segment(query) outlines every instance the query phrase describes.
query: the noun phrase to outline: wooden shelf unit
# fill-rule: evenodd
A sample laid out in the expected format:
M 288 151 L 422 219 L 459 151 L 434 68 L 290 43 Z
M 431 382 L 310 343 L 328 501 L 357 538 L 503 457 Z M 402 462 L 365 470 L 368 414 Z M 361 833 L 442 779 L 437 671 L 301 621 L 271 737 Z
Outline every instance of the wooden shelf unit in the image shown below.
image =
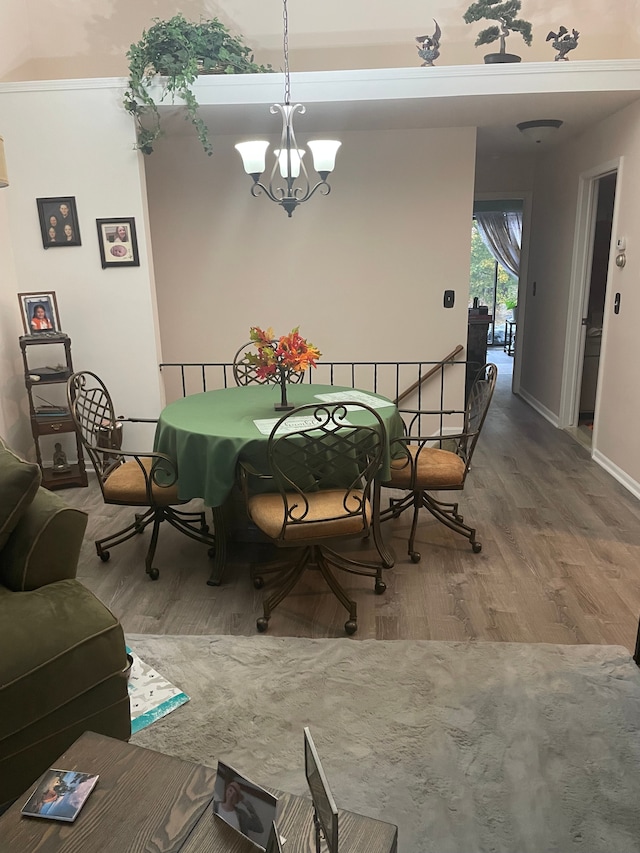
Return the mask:
M 73 372 L 70 337 L 63 333 L 51 333 L 47 332 L 21 336 L 19 340 L 23 359 L 25 382 L 29 403 L 31 427 L 35 445 L 37 462 L 42 472 L 42 485 L 50 490 L 71 486 L 87 486 L 88 482 L 80 438 L 76 431 L 74 423 L 68 410 L 64 413 L 47 412 L 46 406 L 41 406 L 36 403 L 38 396 L 37 389 L 44 387 L 63 386 L 54 393 L 56 401 L 53 405 L 61 410 L 67 409 L 66 390 L 67 379 Z M 50 437 L 73 434 L 75 442 L 77 461 L 70 464 L 70 471 L 57 473 L 51 463 L 43 462 L 43 447 L 49 453 Z M 52 346 L 53 360 L 60 369 L 33 365 L 34 352 L 38 358 L 42 358 L 43 349 L 31 350 L 31 346 L 35 347 Z

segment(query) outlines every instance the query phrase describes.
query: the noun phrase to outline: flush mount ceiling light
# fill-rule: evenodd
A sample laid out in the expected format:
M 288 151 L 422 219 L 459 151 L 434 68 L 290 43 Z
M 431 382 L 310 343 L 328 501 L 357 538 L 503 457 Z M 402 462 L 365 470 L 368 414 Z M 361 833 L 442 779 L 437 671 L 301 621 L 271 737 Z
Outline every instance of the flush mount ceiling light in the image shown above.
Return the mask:
M 245 172 L 253 178 L 252 195 L 256 197 L 263 193 L 271 200 L 281 205 L 290 217 L 298 205 L 310 199 L 319 188 L 322 195 L 327 195 L 331 189 L 326 179 L 335 166 L 336 153 L 342 142 L 335 140 L 316 140 L 307 142 L 312 154 L 314 168 L 321 179 L 312 187 L 303 159 L 306 150 L 297 146 L 293 126 L 294 113 L 304 114 L 306 110 L 303 104 L 290 104 L 290 82 L 288 48 L 288 21 L 287 0 L 283 0 L 284 44 L 284 73 L 285 87 L 283 104 L 275 104 L 270 107 L 271 114 L 280 113 L 282 120 L 282 131 L 280 147 L 274 151 L 275 159 L 267 187 L 260 179 L 265 169 L 266 152 L 270 143 L 265 140 L 246 141 L 235 145 L 242 158 Z M 286 186 L 273 186 L 277 169 Z
M 537 120 L 522 122 L 517 124 L 517 128 L 528 138 L 532 141 L 539 144 L 547 141 L 553 137 L 553 136 L 563 123 L 561 120 L 551 119 Z

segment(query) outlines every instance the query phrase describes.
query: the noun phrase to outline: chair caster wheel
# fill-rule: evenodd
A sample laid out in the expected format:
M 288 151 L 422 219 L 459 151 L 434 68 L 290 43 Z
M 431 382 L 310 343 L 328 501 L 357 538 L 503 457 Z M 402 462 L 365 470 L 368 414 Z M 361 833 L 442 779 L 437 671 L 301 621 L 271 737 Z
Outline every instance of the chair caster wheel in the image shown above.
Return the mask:
M 253 584 L 255 589 L 261 589 L 264 585 L 264 579 L 260 576 L 256 576 L 253 580 Z
M 421 556 L 419 552 L 413 551 L 414 552 L 410 552 L 410 557 L 411 561 L 415 564 L 420 562 L 421 558 Z
M 357 621 L 350 619 L 345 623 L 344 629 L 345 627 L 345 632 L 349 635 L 353 635 L 357 630 Z
M 207 534 L 209 531 L 209 527 L 210 526 L 205 523 L 201 524 L 199 529 L 202 534 Z
M 375 583 L 375 588 L 374 586 L 375 593 L 379 595 L 385 592 L 386 588 L 386 585 L 384 581 L 377 579 Z
M 264 633 L 268 627 L 268 619 L 264 617 L 258 617 L 256 624 L 257 629 L 260 633 Z
M 110 558 L 110 552 L 108 551 L 103 551 L 99 553 L 99 556 L 102 562 L 107 562 Z
M 154 567 L 147 571 L 147 572 L 151 580 L 154 581 L 158 579 L 159 577 L 159 570 Z
M 464 521 L 464 517 L 458 514 L 454 514 L 454 519 L 457 523 L 462 524 Z
M 472 545 L 472 549 L 473 553 L 477 553 L 481 552 L 482 548 L 482 544 L 479 542 L 473 542 Z

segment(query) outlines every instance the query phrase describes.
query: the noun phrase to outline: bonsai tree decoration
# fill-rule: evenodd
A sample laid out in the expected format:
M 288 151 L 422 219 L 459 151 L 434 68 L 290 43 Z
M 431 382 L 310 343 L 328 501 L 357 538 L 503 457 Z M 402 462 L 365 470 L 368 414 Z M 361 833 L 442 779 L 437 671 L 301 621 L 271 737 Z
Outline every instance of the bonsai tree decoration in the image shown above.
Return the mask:
M 206 125 L 198 113 L 198 103 L 191 87 L 200 73 L 259 73 L 272 71 L 271 67 L 256 64 L 250 49 L 239 38 L 232 35 L 224 24 L 216 18 L 204 19 L 196 23 L 187 20 L 181 13 L 166 21 L 155 18 L 151 27 L 143 32 L 141 40 L 132 45 L 127 53 L 129 64 L 129 85 L 124 97 L 124 108 L 135 118 L 137 133 L 137 148 L 146 154 L 152 153 L 154 143 L 161 134 L 159 114 L 156 101 L 150 94 L 148 88 L 156 75 L 163 77 L 161 100 L 168 96 L 181 98 L 186 105 L 187 117 L 193 124 L 205 151 L 210 155 L 212 150 Z
M 526 44 L 530 46 L 532 42 L 532 28 L 530 23 L 516 17 L 521 8 L 521 0 L 477 0 L 467 10 L 463 17 L 466 23 L 472 23 L 482 19 L 495 20 L 499 23 L 480 32 L 475 42 L 476 46 L 492 43 L 499 39 L 500 43 L 500 52 L 484 55 L 485 63 L 514 62 L 520 62 L 520 57 L 514 54 L 506 53 L 506 39 L 511 32 L 519 32 Z

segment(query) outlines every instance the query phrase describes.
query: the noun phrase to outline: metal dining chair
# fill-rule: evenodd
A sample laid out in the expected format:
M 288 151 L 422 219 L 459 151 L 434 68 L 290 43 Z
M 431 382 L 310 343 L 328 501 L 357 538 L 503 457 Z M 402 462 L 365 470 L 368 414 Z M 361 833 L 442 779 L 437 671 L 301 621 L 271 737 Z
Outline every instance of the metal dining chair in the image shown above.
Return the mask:
M 250 519 L 277 547 L 296 551 L 291 558 L 267 569 L 275 578 L 275 589 L 263 602 L 263 616 L 256 621 L 260 632 L 266 631 L 273 610 L 292 590 L 307 568 L 315 567 L 349 614 L 344 630 L 351 635 L 357 630 L 357 604 L 348 595 L 334 574 L 335 569 L 375 578 L 374 589 L 378 595 L 386 590 L 381 571 L 393 564 L 386 557 L 372 500 L 374 478 L 380 468 L 387 443 L 386 431 L 382 420 L 375 410 L 363 404 L 337 402 L 301 406 L 281 418 L 274 426 L 268 440 L 266 465 L 262 471 L 240 462 L 241 481 Z M 333 540 L 367 537 L 372 530 L 381 561 L 377 562 L 348 557 L 333 548 Z M 351 420 L 355 412 L 367 412 L 369 425 L 354 425 Z M 263 585 L 262 571 L 258 570 L 253 583 L 259 588 Z
M 95 541 L 97 554 L 104 563 L 110 559 L 110 549 L 143 532 L 148 525 L 152 525 L 152 533 L 145 561 L 146 572 L 153 581 L 159 577 L 159 571 L 153 564 L 160 524 L 164 521 L 191 538 L 208 546 L 212 554 L 215 544 L 215 537 L 209 534 L 204 512 L 186 512 L 176 508 L 185 502 L 178 498 L 178 475 L 176 463 L 167 455 L 156 452 L 124 451 L 120 448 L 122 421 L 153 422 L 155 420 L 116 418 L 112 400 L 106 386 L 97 375 L 89 371 L 73 373 L 67 383 L 68 406 L 77 431 L 95 470 L 105 504 L 137 507 L 143 511 L 135 514 L 133 523 L 115 533 Z
M 475 554 L 483 547 L 476 537 L 476 529 L 464 523 L 464 519 L 458 510 L 458 502 L 446 502 L 433 497 L 432 491 L 463 490 L 471 467 L 471 462 L 494 392 L 497 376 L 497 365 L 489 363 L 479 369 L 469 389 L 462 430 L 455 435 L 421 435 L 422 418 L 451 413 L 415 410 L 399 410 L 405 419 L 405 436 L 392 442 L 391 478 L 381 485 L 386 488 L 408 492 L 403 498 L 390 498 L 389 507 L 380 513 L 381 521 L 397 518 L 408 509 L 414 509 L 408 544 L 408 553 L 413 563 L 419 562 L 422 556 L 415 549 L 415 539 L 420 508 L 424 508 L 436 519 L 458 534 L 468 539 Z

